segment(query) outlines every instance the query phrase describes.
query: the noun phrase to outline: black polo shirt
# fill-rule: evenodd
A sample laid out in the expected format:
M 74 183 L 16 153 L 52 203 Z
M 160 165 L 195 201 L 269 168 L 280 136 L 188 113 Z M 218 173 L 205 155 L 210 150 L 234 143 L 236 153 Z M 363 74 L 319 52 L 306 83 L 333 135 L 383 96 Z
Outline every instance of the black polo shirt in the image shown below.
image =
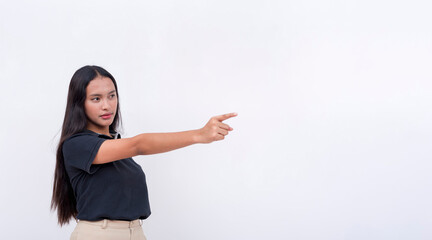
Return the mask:
M 93 161 L 101 145 L 105 140 L 114 138 L 88 130 L 84 130 L 83 132 L 75 134 L 66 140 L 63 144 L 63 152 L 64 160 L 67 172 L 74 191 L 77 203 L 78 219 L 83 220 L 95 221 L 104 219 L 119 220 L 126 220 L 145 219 L 151 214 L 150 209 L 145 175 L 141 167 L 131 158 L 124 159 L 104 164 L 92 164 Z M 118 133 L 115 136 L 120 137 Z

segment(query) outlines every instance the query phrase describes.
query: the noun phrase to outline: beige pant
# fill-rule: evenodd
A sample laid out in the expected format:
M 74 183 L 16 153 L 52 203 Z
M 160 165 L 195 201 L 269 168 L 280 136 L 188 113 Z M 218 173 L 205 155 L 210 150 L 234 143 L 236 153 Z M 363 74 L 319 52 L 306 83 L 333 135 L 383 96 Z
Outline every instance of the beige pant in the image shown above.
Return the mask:
M 95 221 L 88 221 L 80 220 L 71 235 L 70 240 L 146 240 L 145 236 L 142 229 L 140 220 L 128 221 L 107 220 Z

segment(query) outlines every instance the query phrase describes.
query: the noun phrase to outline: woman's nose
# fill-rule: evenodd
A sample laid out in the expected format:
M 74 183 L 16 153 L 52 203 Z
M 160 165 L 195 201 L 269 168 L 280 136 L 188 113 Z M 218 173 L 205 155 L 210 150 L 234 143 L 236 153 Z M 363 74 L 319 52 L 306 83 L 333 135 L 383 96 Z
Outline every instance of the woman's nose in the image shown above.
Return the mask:
M 102 108 L 105 109 L 109 109 L 110 106 L 107 99 L 104 99 L 102 103 Z

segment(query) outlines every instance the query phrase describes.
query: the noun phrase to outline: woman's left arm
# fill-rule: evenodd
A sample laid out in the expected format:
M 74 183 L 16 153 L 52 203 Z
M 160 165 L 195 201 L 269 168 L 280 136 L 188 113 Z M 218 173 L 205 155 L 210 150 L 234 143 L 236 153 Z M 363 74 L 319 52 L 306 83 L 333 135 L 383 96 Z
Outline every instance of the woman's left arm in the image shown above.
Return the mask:
M 236 112 L 213 117 L 212 117 L 204 127 L 200 129 L 180 132 L 158 133 L 143 133 L 131 138 L 105 140 L 100 147 L 96 156 L 92 164 L 102 164 L 139 155 L 145 155 L 161 153 L 170 151 L 198 143 L 209 143 L 216 141 L 223 140 L 228 133 L 234 129 L 222 122 L 225 120 L 237 116 Z

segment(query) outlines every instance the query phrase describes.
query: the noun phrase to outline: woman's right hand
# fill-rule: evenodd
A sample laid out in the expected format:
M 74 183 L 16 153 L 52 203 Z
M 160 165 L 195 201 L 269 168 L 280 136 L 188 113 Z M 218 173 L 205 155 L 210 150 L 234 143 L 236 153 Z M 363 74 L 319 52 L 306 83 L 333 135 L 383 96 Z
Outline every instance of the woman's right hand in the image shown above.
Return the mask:
M 230 127 L 230 126 L 224 123 L 223 122 L 223 121 L 233 117 L 237 116 L 237 113 L 227 113 L 229 114 L 225 114 L 217 116 L 212 117 L 207 123 L 204 127 L 198 130 L 198 143 L 210 143 L 214 141 L 216 141 L 223 140 L 228 133 L 234 129 Z

